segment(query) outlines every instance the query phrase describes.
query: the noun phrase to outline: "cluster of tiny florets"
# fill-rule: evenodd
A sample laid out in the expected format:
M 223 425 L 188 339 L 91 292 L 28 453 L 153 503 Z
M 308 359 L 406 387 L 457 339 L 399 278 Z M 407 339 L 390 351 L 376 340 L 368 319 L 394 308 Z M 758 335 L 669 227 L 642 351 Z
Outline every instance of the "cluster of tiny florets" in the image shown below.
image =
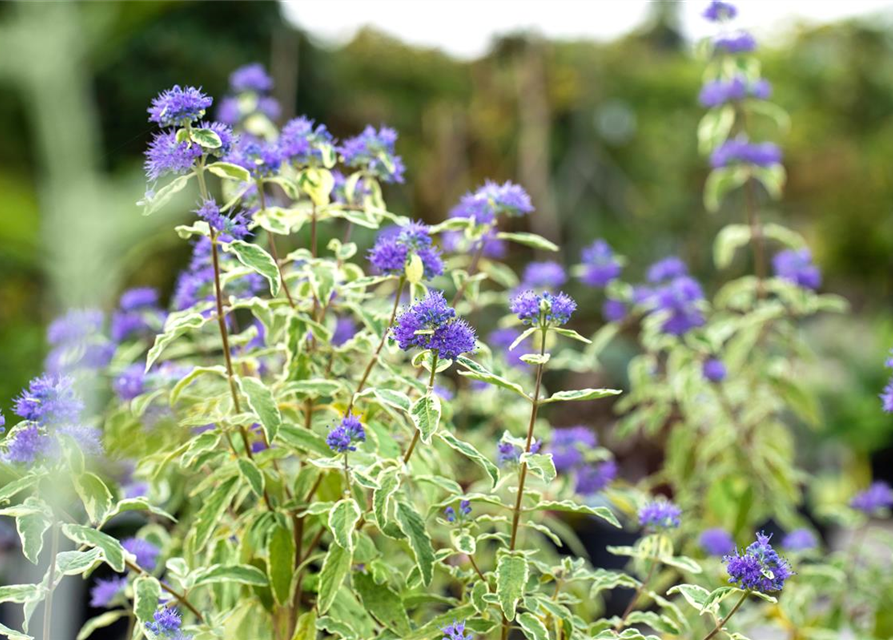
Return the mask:
M 773 549 L 770 543 L 770 536 L 759 533 L 756 541 L 746 548 L 743 553 L 738 552 L 724 557 L 730 582 L 744 589 L 766 593 L 771 593 L 781 591 L 785 582 L 792 574 L 789 564 Z
M 735 543 L 733 538 L 729 532 L 721 528 L 711 528 L 703 531 L 698 539 L 699 544 L 702 549 L 707 555 L 716 556 L 724 556 L 731 553 L 735 550 Z
M 606 286 L 621 275 L 622 264 L 619 258 L 615 255 L 613 250 L 605 240 L 597 239 L 590 245 L 583 249 L 581 256 L 582 268 L 579 278 L 581 282 L 587 286 L 601 288 Z
M 447 506 L 444 510 L 444 514 L 448 522 L 453 523 L 460 522 L 469 516 L 472 510 L 470 501 L 465 499 L 460 501 L 458 513 L 453 506 Z
M 820 270 L 812 261 L 811 252 L 806 248 L 797 250 L 793 249 L 783 250 L 773 257 L 772 264 L 775 275 L 802 288 L 816 290 L 821 286 L 822 279 Z
M 473 640 L 473 637 L 471 633 L 466 633 L 466 627 L 465 622 L 460 622 L 454 621 L 453 623 L 441 629 L 441 631 L 444 635 L 442 640 Z
M 352 413 L 343 418 L 339 424 L 331 430 L 327 437 L 327 444 L 335 453 L 345 453 L 349 451 L 356 451 L 357 447 L 357 443 L 365 441 L 365 431 L 358 417 Z
M 642 527 L 653 530 L 660 530 L 676 528 L 680 525 L 681 509 L 671 502 L 665 499 L 659 499 L 646 504 L 638 511 L 639 522 Z
M 534 291 L 527 290 L 514 297 L 510 304 L 511 311 L 525 324 L 535 326 L 558 326 L 566 324 L 577 307 L 576 302 L 569 296 L 562 292 L 555 294 L 548 292 L 538 294 Z
M 531 213 L 534 209 L 529 196 L 523 188 L 511 182 L 500 184 L 488 181 L 474 192 L 463 196 L 459 203 L 450 213 L 451 217 L 460 217 L 473 219 L 478 225 L 490 225 L 499 215 L 519 216 Z
M 387 127 L 382 127 L 378 130 L 371 126 L 367 126 L 362 133 L 357 136 L 345 140 L 338 148 L 345 165 L 363 170 L 385 182 L 403 183 L 405 168 L 401 157 L 395 154 L 395 145 L 398 135 L 394 129 Z
M 393 335 L 401 349 L 407 351 L 413 348 L 427 349 L 436 352 L 439 358 L 454 359 L 464 353 L 474 352 L 476 345 L 475 331 L 463 320 L 457 318 L 455 310 L 450 307 L 441 292 L 432 289 L 426 297 L 414 304 L 397 317 L 393 331 Z
M 871 484 L 869 488 L 855 495 L 850 502 L 850 506 L 855 509 L 869 515 L 876 515 L 884 511 L 893 507 L 893 490 L 887 482 L 880 481 L 876 481 Z
M 409 260 L 412 256 L 417 256 L 423 265 L 424 279 L 430 279 L 442 274 L 444 267 L 439 251 L 434 245 L 427 226 L 417 222 L 413 222 L 406 226 L 395 229 L 389 229 L 382 232 L 368 255 L 370 263 L 379 273 L 391 275 L 403 275 Z

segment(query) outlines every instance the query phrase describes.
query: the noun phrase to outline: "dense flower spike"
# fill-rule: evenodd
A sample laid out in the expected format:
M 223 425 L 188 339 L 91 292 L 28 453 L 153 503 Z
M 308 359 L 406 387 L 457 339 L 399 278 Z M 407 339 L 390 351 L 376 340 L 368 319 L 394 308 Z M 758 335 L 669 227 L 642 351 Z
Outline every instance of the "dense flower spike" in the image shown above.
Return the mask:
M 6 452 L 2 457 L 5 462 L 16 465 L 33 465 L 37 459 L 45 456 L 51 448 L 51 440 L 46 434 L 42 433 L 36 425 L 30 425 L 12 432 L 5 440 Z
M 562 292 L 555 294 L 547 292 L 540 294 L 530 290 L 521 293 L 512 299 L 510 308 L 524 324 L 543 327 L 548 326 L 559 326 L 567 323 L 577 306 L 574 300 Z
M 813 264 L 809 249 L 804 248 L 797 250 L 791 249 L 783 250 L 773 257 L 772 264 L 775 275 L 800 287 L 814 290 L 819 288 L 822 282 L 821 273 L 817 266 Z
M 812 550 L 818 546 L 818 542 L 814 533 L 808 529 L 801 528 L 792 531 L 784 537 L 781 544 L 782 548 L 792 552 Z
M 233 71 L 229 77 L 229 83 L 230 87 L 233 91 L 238 93 L 251 91 L 252 92 L 262 93 L 269 92 L 273 87 L 273 80 L 267 73 L 263 65 L 259 63 L 252 63 L 242 66 Z
M 715 168 L 720 168 L 738 164 L 749 164 L 759 167 L 772 167 L 781 163 L 782 153 L 779 147 L 772 142 L 752 143 L 743 138 L 734 138 L 726 141 L 714 150 L 711 156 L 711 165 Z
M 643 506 L 638 513 L 639 521 L 640 525 L 648 529 L 656 530 L 676 528 L 680 525 L 681 510 L 673 503 L 665 499 L 659 499 Z
M 706 554 L 713 556 L 724 556 L 731 553 L 735 550 L 735 542 L 731 535 L 725 529 L 718 528 L 704 530 L 699 537 L 699 544 Z
M 101 369 L 109 363 L 114 353 L 114 345 L 109 342 L 103 332 L 104 316 L 101 311 L 94 309 L 74 309 L 50 323 L 47 333 L 47 341 L 52 347 L 46 358 L 45 367 L 48 373 L 57 375 L 66 374 L 74 375 L 79 372 Z
M 121 545 L 127 552 L 135 556 L 137 565 L 143 569 L 150 571 L 154 570 L 157 564 L 157 559 L 161 552 L 157 546 L 142 538 L 132 537 L 122 540 Z
M 149 115 L 149 121 L 156 122 L 162 127 L 177 126 L 184 126 L 201 119 L 213 101 L 198 88 L 188 86 L 184 88 L 177 85 L 163 92 L 152 101 L 152 106 L 148 109 Z
M 278 146 L 250 135 L 241 135 L 233 146 L 231 151 L 222 158 L 226 161 L 246 169 L 255 179 L 269 177 L 278 171 L 282 162 L 282 154 Z
M 442 640 L 473 640 L 473 637 L 471 633 L 466 634 L 465 622 L 460 622 L 454 621 L 453 623 L 441 629 L 441 631 L 444 635 Z
M 437 352 L 439 358 L 454 359 L 464 353 L 474 352 L 476 342 L 474 330 L 463 320 L 457 319 L 455 310 L 449 307 L 442 293 L 432 289 L 425 298 L 417 302 L 398 316 L 393 331 L 393 335 L 402 350 L 407 351 L 413 348 L 429 349 Z
M 26 390 L 16 399 L 15 412 L 24 419 L 42 425 L 52 425 L 77 422 L 85 405 L 73 388 L 74 382 L 70 377 L 62 376 L 46 375 L 33 379 Z
M 182 622 L 179 613 L 176 609 L 168 607 L 163 607 L 154 613 L 154 621 L 145 623 L 146 629 L 151 632 L 156 640 L 191 640 L 192 636 L 184 634 L 181 629 Z
M 589 246 L 583 249 L 581 256 L 582 268 L 579 278 L 583 284 L 592 287 L 602 288 L 620 276 L 622 269 L 622 263 L 615 255 L 609 244 L 602 239 L 598 239 Z
M 786 561 L 780 557 L 770 544 L 770 537 L 760 532 L 757 536 L 757 541 L 748 546 L 743 553 L 737 552 L 732 555 L 725 556 L 723 560 L 726 564 L 730 582 L 744 589 L 766 593 L 771 593 L 781 591 L 786 581 L 792 574 L 790 567 Z
M 424 279 L 430 279 L 442 274 L 444 266 L 438 249 L 434 245 L 427 226 L 418 222 L 413 222 L 406 226 L 396 229 L 387 229 L 381 233 L 373 248 L 369 252 L 369 260 L 377 272 L 389 275 L 403 275 L 412 257 L 417 255 L 422 264 Z
M 405 168 L 402 158 L 395 153 L 395 145 L 398 135 L 394 129 L 387 127 L 382 127 L 377 131 L 373 126 L 367 126 L 361 134 L 344 141 L 338 150 L 342 156 L 344 163 L 348 166 L 362 169 L 386 182 L 403 183 Z
M 705 378 L 710 381 L 716 383 L 721 382 L 726 378 L 727 372 L 725 365 L 721 360 L 712 357 L 705 360 L 702 366 L 702 372 Z
M 126 577 L 122 576 L 118 576 L 108 579 L 97 579 L 95 584 L 90 593 L 91 597 L 90 602 L 90 606 L 96 608 L 109 608 L 117 598 L 124 593 L 128 582 Z
M 279 140 L 279 148 L 282 159 L 299 165 L 307 165 L 322 161 L 325 150 L 331 147 L 336 143 L 324 124 L 316 125 L 312 119 L 302 116 L 291 120 L 283 127 Z
M 155 134 L 145 153 L 146 158 L 144 166 L 147 177 L 150 181 L 155 181 L 168 174 L 181 175 L 189 172 L 194 168 L 196 160 L 202 156 L 203 151 L 200 146 L 189 141 L 178 141 L 176 131 L 170 130 Z
M 871 484 L 869 488 L 853 497 L 850 503 L 851 507 L 864 513 L 870 515 L 878 515 L 893 507 L 893 490 L 887 482 L 880 481 L 876 481 Z
M 350 451 L 356 451 L 356 444 L 359 442 L 365 442 L 365 431 L 358 417 L 354 413 L 344 417 L 338 425 L 330 431 L 326 440 L 329 447 L 336 453 L 344 453 Z
M 194 211 L 197 216 L 208 223 L 210 227 L 218 232 L 222 241 L 228 242 L 235 238 L 241 240 L 251 235 L 246 217 L 240 212 L 230 216 L 223 214 L 214 199 L 204 200 L 199 208 Z
M 499 215 L 520 216 L 533 212 L 533 207 L 529 196 L 523 188 L 509 181 L 501 185 L 489 180 L 474 192 L 466 194 L 450 212 L 450 217 L 461 217 L 473 219 L 477 225 L 491 225 Z

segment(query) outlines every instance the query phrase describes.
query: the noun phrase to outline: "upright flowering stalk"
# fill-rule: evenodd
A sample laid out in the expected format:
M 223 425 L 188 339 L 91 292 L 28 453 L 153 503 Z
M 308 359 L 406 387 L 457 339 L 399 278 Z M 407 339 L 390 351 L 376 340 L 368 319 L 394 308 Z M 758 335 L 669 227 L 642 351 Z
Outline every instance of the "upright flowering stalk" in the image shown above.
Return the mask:
M 475 331 L 463 320 L 457 318 L 456 311 L 448 305 L 442 293 L 432 289 L 425 298 L 417 302 L 398 317 L 392 333 L 400 348 L 405 351 L 420 349 L 424 350 L 415 357 L 414 362 L 429 357 L 430 375 L 425 396 L 414 404 L 411 411 L 416 428 L 412 441 L 404 456 L 404 462 L 408 463 L 419 439 L 429 442 L 431 436 L 437 428 L 440 417 L 440 402 L 434 390 L 435 375 L 439 364 L 446 360 L 453 360 L 465 353 L 473 352 L 476 347 Z

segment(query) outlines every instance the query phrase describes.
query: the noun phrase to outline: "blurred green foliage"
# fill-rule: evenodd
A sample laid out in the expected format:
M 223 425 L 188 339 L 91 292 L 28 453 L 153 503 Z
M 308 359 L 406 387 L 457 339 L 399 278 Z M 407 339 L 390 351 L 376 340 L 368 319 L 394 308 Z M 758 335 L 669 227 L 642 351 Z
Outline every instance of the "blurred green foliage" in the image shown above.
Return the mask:
M 526 33 L 496 40 L 489 54 L 475 61 L 457 61 L 437 51 L 413 48 L 367 29 L 342 48 L 324 48 L 286 22 L 276 2 L 104 2 L 73 5 L 65 20 L 76 20 L 95 123 L 101 133 L 97 174 L 123 194 L 106 215 L 130 219 L 142 231 L 122 236 L 111 283 L 156 285 L 169 293 L 177 270 L 186 262 L 188 247 L 158 224 L 140 226 L 138 208 L 141 155 L 151 134 L 144 110 L 157 91 L 176 83 L 202 85 L 212 96 L 223 95 L 231 69 L 255 59 L 268 64 L 277 80 L 285 116 L 304 113 L 326 123 L 337 136 L 351 135 L 368 123 L 386 123 L 400 130 L 399 150 L 412 170 L 406 185 L 394 187 L 387 197 L 394 210 L 431 221 L 441 220 L 463 192 L 488 178 L 521 181 L 531 192 L 539 211 L 530 223 L 562 246 L 564 262 L 574 263 L 582 245 L 601 235 L 628 258 L 634 275 L 659 256 L 678 252 L 710 289 L 717 276 L 711 262 L 711 239 L 722 225 L 744 215 L 734 201 L 716 215 L 706 214 L 700 198 L 707 162 L 697 154 L 695 133 L 702 110 L 697 103 L 702 63 L 675 30 L 672 5 L 657 5 L 650 23 L 613 42 L 548 42 Z M 778 102 L 791 112 L 794 124 L 784 145 L 789 181 L 783 205 L 762 212 L 765 220 L 783 219 L 806 236 L 826 276 L 825 288 L 845 295 L 854 303 L 856 322 L 808 327 L 821 341 L 815 351 L 831 354 L 813 375 L 825 391 L 828 433 L 866 452 L 886 446 L 890 438 L 890 422 L 879 413 L 876 395 L 883 385 L 883 349 L 893 342 L 893 326 L 885 319 L 893 286 L 893 218 L 888 214 L 893 195 L 889 158 L 893 135 L 893 28 L 879 21 L 855 20 L 822 27 L 798 27 L 778 42 L 766 42 L 760 54 Z M 45 163 L 36 143 L 37 98 L 0 63 L 0 325 L 0 408 L 4 409 L 28 378 L 39 372 L 43 355 L 43 325 L 60 309 L 48 283 L 51 271 L 41 234 Z M 24 7 L 8 2 L 0 7 L 0 34 L 28 38 L 43 11 L 54 21 L 53 4 Z M 9 58 L 15 38 L 0 37 L 0 58 Z M 590 299 L 581 310 L 588 318 L 597 318 L 599 301 Z M 118 291 L 106 291 L 97 298 L 110 305 Z M 734 263 L 729 278 L 750 267 Z

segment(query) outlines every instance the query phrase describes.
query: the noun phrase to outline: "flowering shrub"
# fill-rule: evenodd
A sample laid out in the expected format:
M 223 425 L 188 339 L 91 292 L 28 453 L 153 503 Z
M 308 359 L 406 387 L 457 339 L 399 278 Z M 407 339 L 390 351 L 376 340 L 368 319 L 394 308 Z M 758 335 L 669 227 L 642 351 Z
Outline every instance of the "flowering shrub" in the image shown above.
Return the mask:
M 299 640 L 320 638 L 582 640 L 732 637 L 768 624 L 801 638 L 886 637 L 880 622 L 893 594 L 888 567 L 860 553 L 869 518 L 888 516 L 893 493 L 884 483 L 812 508 L 813 517 L 854 530 L 860 541 L 847 554 L 823 552 L 802 496 L 808 476 L 796 466 L 792 423 L 819 420 L 812 392 L 801 384 L 803 342 L 796 323 L 813 313 L 846 311 L 841 298 L 819 293 L 821 276 L 799 234 L 761 219 L 761 199 L 780 197 L 784 178 L 779 146 L 755 139 L 754 121 L 787 122 L 750 52 L 756 43 L 747 32 L 730 30 L 734 6 L 715 0 L 704 13 L 723 30 L 709 44 L 699 143 L 713 168 L 704 193 L 707 209 L 745 217 L 720 231 L 713 249 L 717 268 L 726 270 L 747 245 L 754 269 L 709 296 L 678 257 L 663 258 L 644 270 L 644 285 L 625 280 L 638 269 L 598 238 L 570 271 L 556 261 L 530 262 L 520 279 L 501 260 L 509 243 L 551 252 L 558 247 L 535 234 L 499 231 L 506 218 L 535 215 L 532 201 L 518 184 L 489 182 L 462 198 L 447 220 L 430 227 L 388 210 L 382 188 L 412 174 L 399 157 L 396 131 L 375 126 L 339 143 L 324 126 L 299 117 L 277 130 L 271 80 L 258 64 L 236 70 L 214 121 L 204 120 L 214 103 L 200 88 L 174 86 L 152 101 L 149 120 L 160 127 L 146 151 L 146 216 L 168 205 L 175 193 L 192 189 L 195 219 L 175 231 L 194 248 L 166 310 L 151 288 L 125 292 L 108 326 L 101 312 L 75 309 L 50 326 L 47 370 L 21 393 L 3 447 L 2 515 L 14 518 L 26 559 L 49 566 L 41 582 L 0 586 L 0 601 L 23 604 L 22 632 L 0 626 L 9 639 L 31 638 L 32 616 L 43 608 L 42 638 L 51 638 L 53 593 L 69 575 L 91 580 L 90 606 L 101 610 L 72 638 L 127 619 L 129 638 Z M 664 441 L 667 456 L 660 472 L 635 484 L 619 477 L 617 462 L 588 426 L 552 425 L 555 404 L 599 402 L 622 392 L 603 388 L 556 389 L 544 373 L 561 370 L 597 376 L 604 347 L 621 333 L 638 340 L 611 440 L 639 435 Z M 571 524 L 585 519 L 641 533 L 634 545 L 607 547 L 626 567 L 608 571 L 587 561 Z M 602 304 L 605 323 L 587 338 L 574 329 L 576 309 Z M 349 237 L 356 226 L 380 231 L 365 256 Z M 578 301 L 564 292 L 569 273 L 587 289 Z M 607 598 L 616 591 L 626 604 L 622 615 L 608 615 Z M 782 527 L 781 556 L 761 527 Z M 319 224 L 344 234 L 320 247 Z M 893 406 L 890 387 L 882 395 L 884 411 Z

